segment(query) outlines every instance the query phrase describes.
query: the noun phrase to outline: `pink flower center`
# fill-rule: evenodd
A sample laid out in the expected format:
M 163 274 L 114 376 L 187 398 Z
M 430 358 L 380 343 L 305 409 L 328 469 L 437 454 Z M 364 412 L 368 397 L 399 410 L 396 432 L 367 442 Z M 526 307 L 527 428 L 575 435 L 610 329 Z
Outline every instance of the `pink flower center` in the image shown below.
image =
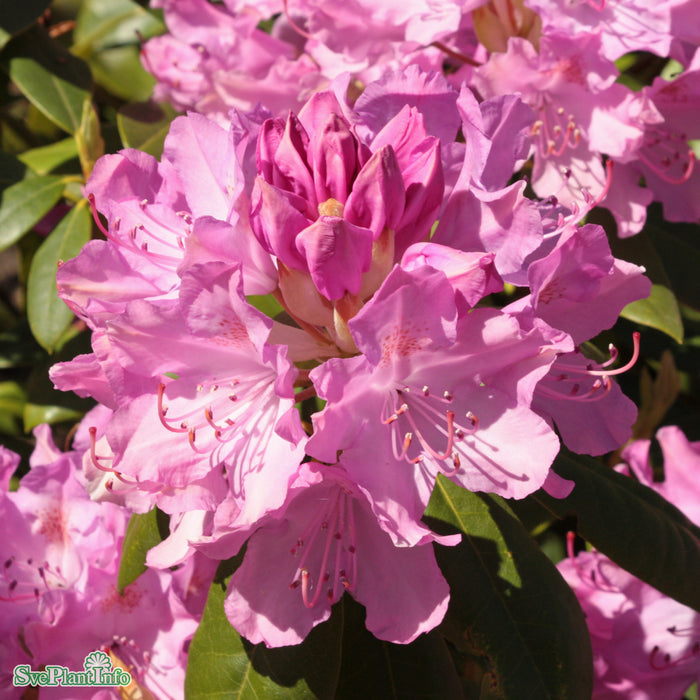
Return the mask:
M 304 604 L 308 609 L 314 607 L 324 588 L 329 602 L 335 600 L 343 590 L 354 591 L 357 579 L 356 533 L 353 506 L 353 495 L 339 487 L 334 498 L 327 499 L 325 506 L 309 524 L 290 551 L 291 555 L 300 558 L 290 589 L 300 587 Z M 321 560 L 314 574 L 311 559 Z
M 4 562 L 2 580 L 0 584 L 0 601 L 14 603 L 32 600 L 37 600 L 45 593 L 55 588 L 64 588 L 68 586 L 59 566 L 54 567 L 46 560 L 38 566 L 32 558 L 17 559 L 14 555 Z
M 385 402 L 382 422 L 392 428 L 392 446 L 395 459 L 408 461 L 413 464 L 422 463 L 427 456 L 438 462 L 438 469 L 447 476 L 453 476 L 460 468 L 462 462 L 454 445 L 468 435 L 474 434 L 478 428 L 478 418 L 470 411 L 466 412 L 463 418 L 456 418 L 456 412 L 446 407 L 453 403 L 454 397 L 447 389 L 440 395 L 434 395 L 426 384 L 420 390 L 406 386 L 391 392 Z M 444 464 L 451 459 L 451 467 Z
M 93 217 L 99 229 L 107 239 L 116 245 L 143 257 L 147 257 L 151 263 L 167 270 L 174 270 L 182 260 L 184 248 L 184 241 L 191 232 L 192 217 L 188 212 L 178 211 L 175 215 L 181 223 L 181 230 L 175 230 L 162 223 L 159 212 L 151 206 L 146 198 L 138 202 L 139 221 L 131 226 L 126 234 L 122 231 L 122 217 L 114 217 L 108 230 L 101 221 L 96 208 L 94 195 L 89 193 L 88 197 L 92 210 Z M 127 209 L 129 203 L 125 202 L 123 206 Z M 136 204 L 132 203 L 132 209 L 136 208 Z
M 696 158 L 693 150 L 689 148 L 687 136 L 681 133 L 675 133 L 664 127 L 655 125 L 647 128 L 644 142 L 637 155 L 638 159 L 652 171 L 654 175 L 671 184 L 681 184 L 689 180 L 693 172 Z
M 580 130 L 577 126 L 574 115 L 565 111 L 562 106 L 557 107 L 548 99 L 540 95 L 536 109 L 540 116 L 533 125 L 531 133 L 539 154 L 543 157 L 553 156 L 557 157 L 563 155 L 567 148 L 575 148 L 579 144 L 581 135 Z

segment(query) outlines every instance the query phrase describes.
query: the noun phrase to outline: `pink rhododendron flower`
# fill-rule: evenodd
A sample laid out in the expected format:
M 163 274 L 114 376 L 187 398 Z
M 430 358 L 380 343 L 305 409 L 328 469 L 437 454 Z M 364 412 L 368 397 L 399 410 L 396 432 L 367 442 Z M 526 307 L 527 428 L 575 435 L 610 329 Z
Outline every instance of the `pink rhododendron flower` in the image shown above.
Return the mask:
M 314 434 L 307 445 L 310 454 L 321 461 L 332 461 L 337 451 L 343 450 L 343 463 L 351 477 L 368 496 L 378 516 L 397 542 L 413 542 L 409 521 L 418 521 L 428 501 L 437 473 L 443 473 L 470 490 L 495 492 L 508 497 L 522 497 L 542 486 L 559 445 L 556 436 L 529 407 L 534 385 L 547 371 L 557 352 L 570 348 L 568 337 L 542 328 L 525 335 L 513 319 L 488 309 L 475 310 L 458 318 L 454 292 L 444 274 L 426 266 L 407 273 L 396 267 L 377 294 L 348 325 L 363 356 L 347 359 L 333 359 L 310 373 L 320 396 L 328 401 L 325 409 L 314 417 Z
M 664 57 L 668 55 L 671 43 L 671 3 L 651 0 L 636 0 L 632 2 L 620 0 L 581 0 L 566 3 L 561 0 L 526 0 L 526 4 L 537 12 L 542 19 L 544 32 L 556 31 L 573 36 L 583 32 L 593 33 L 598 31 L 601 35 L 603 56 L 611 60 L 615 60 L 624 54 L 633 51 L 649 51 Z
M 431 541 L 455 545 L 460 536 L 438 538 L 424 527 L 424 542 L 414 547 L 397 547 L 379 526 L 366 498 L 340 467 L 326 467 L 309 463 L 302 465 L 283 516 L 266 522 L 250 539 L 243 562 L 230 580 L 225 606 L 227 616 L 236 629 L 252 642 L 263 642 L 269 647 L 294 644 L 303 640 L 312 627 L 329 617 L 331 605 L 347 591 L 367 608 L 367 629 L 379 638 L 396 643 L 407 643 L 439 624 L 447 609 L 449 590 L 435 562 Z
M 30 460 L 31 470 L 21 479 L 18 491 L 0 494 L 0 507 L 8 536 L 2 542 L 3 577 L 0 586 L 0 625 L 4 642 L 0 648 L 0 658 L 2 693 L 9 689 L 11 668 L 18 663 L 27 663 L 35 670 L 46 664 L 64 665 L 72 670 L 82 670 L 83 659 L 94 650 L 107 650 L 114 664 L 128 669 L 134 680 L 134 689 L 166 698 L 183 698 L 186 645 L 196 629 L 196 617 L 201 611 L 204 599 L 186 601 L 187 580 L 193 576 L 195 561 L 177 573 L 148 571 L 119 594 L 117 586 L 120 553 L 129 513 L 115 504 L 90 502 L 80 470 L 80 451 L 60 452 L 52 442 L 48 425 L 36 428 L 37 445 Z M 94 697 L 94 688 L 74 689 L 75 697 Z M 47 689 L 42 689 L 42 697 L 65 697 Z
M 655 700 L 660 697 L 681 697 L 686 689 L 700 678 L 700 613 L 669 598 L 625 571 L 600 553 L 593 551 L 571 555 L 557 567 L 574 590 L 586 615 L 594 652 L 595 687 L 593 697 L 603 699 Z M 700 466 L 700 443 L 690 443 L 680 429 L 674 426 L 666 426 L 656 433 L 664 454 L 664 481 L 654 482 L 649 458 L 650 440 L 634 441 L 623 452 L 623 457 L 629 464 L 618 467 L 621 471 L 631 470 L 641 482 L 660 493 L 697 524 L 700 520 L 698 473 Z
M 645 208 L 652 199 L 663 203 L 664 218 L 670 221 L 693 222 L 700 220 L 700 208 L 696 194 L 700 181 L 700 170 L 697 166 L 695 153 L 688 142 L 700 137 L 700 128 L 691 116 L 700 106 L 700 50 L 688 69 L 670 81 L 657 77 L 651 86 L 643 88 L 635 104 L 630 107 L 639 113 L 638 122 L 644 128 L 643 137 L 637 149 L 631 152 L 623 163 L 616 164 L 616 171 L 606 204 L 615 216 L 622 236 L 626 230 L 630 207 Z M 644 188 L 639 185 L 640 181 L 644 182 Z
M 532 128 L 535 156 L 532 184 L 536 193 L 543 197 L 554 195 L 566 206 L 585 206 L 590 200 L 601 201 L 609 185 L 601 154 L 614 157 L 627 155 L 642 140 L 642 129 L 625 117 L 624 106 L 632 97 L 625 87 L 614 82 L 618 73 L 613 63 L 603 58 L 600 52 L 600 35 L 580 33 L 574 36 L 550 33 L 541 37 L 539 54 L 528 41 L 517 38 L 509 39 L 507 53 L 491 55 L 488 62 L 474 72 L 474 85 L 486 98 L 507 93 L 519 93 L 535 112 L 536 117 Z

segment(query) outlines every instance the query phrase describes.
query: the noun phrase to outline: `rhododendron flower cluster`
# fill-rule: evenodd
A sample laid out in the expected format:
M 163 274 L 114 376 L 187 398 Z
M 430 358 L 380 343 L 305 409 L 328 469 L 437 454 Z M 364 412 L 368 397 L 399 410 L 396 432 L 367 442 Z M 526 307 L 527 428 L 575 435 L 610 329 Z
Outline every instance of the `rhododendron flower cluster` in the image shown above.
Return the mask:
M 152 0 L 150 9 L 121 0 L 125 14 L 164 23 L 164 34 L 137 36 L 132 62 L 154 77 L 153 100 L 171 103 L 181 114 L 153 124 L 156 105 L 131 104 L 119 109 L 118 132 L 125 147 L 105 154 L 101 123 L 116 111 L 112 103 L 95 110 L 87 97 L 57 117 L 33 91 L 18 33 L 0 52 L 17 89 L 62 129 L 73 128 L 75 147 L 40 143 L 17 161 L 32 174 L 0 202 L 0 247 L 20 229 L 41 192 L 57 190 L 37 230 L 47 229 L 69 200 L 69 212 L 36 253 L 35 240 L 19 247 L 32 254 L 29 288 L 41 289 L 35 267 L 49 259 L 52 300 L 71 319 L 51 337 L 37 333 L 37 301 L 30 303 L 29 326 L 44 350 L 54 393 L 72 392 L 91 405 L 76 416 L 47 402 L 42 420 L 71 419 L 65 452 L 55 447 L 50 428 L 40 422 L 33 392 L 20 389 L 25 426 L 35 428 L 29 468 L 0 447 L 0 507 L 10 536 L 0 543 L 0 695 L 14 698 L 11 671 L 18 664 L 76 668 L 90 652 L 104 651 L 135 684 L 123 690 L 77 690 L 76 697 L 274 696 L 281 685 L 296 697 L 389 694 L 375 679 L 375 654 L 386 662 L 391 693 L 454 697 L 679 698 L 699 676 L 700 589 L 671 568 L 700 566 L 699 444 L 666 426 L 656 434 L 665 457 L 664 481 L 653 471 L 649 439 L 681 390 L 688 394 L 694 378 L 682 382 L 665 357 L 654 381 L 643 372 L 636 404 L 634 382 L 620 378 L 644 362 L 645 325 L 680 341 L 700 309 L 693 282 L 672 280 L 672 260 L 699 258 L 684 226 L 677 235 L 646 225 L 662 216 L 674 224 L 699 223 L 700 35 L 693 0 Z M 92 5 L 73 22 L 52 27 L 48 38 L 73 31 L 81 38 L 56 65 L 88 54 L 113 21 Z M 663 561 L 631 562 L 614 531 L 633 520 L 652 548 L 672 542 Z M 593 546 L 554 565 L 553 519 L 576 516 L 574 528 Z M 99 78 L 123 49 L 115 34 L 90 64 Z M 0 331 L 0 372 L 20 334 Z M 435 663 L 429 689 L 407 671 Z M 83 175 L 52 173 L 77 155 Z M 0 405 L 15 388 L 0 382 Z
M 197 626 L 197 618 L 203 605 L 201 581 L 207 579 L 209 565 L 192 560 L 175 572 L 151 570 L 119 592 L 116 577 L 129 511 L 114 504 L 91 502 L 79 463 L 89 435 L 83 430 L 77 436 L 74 452 L 60 452 L 53 443 L 47 424 L 35 429 L 37 444 L 31 459 L 31 470 L 22 478 L 17 491 L 8 491 L 10 477 L 19 463 L 19 456 L 4 448 L 0 454 L 3 490 L 0 502 L 3 520 L 13 537 L 2 541 L 3 575 L 0 590 L 3 641 L 0 650 L 3 686 L 8 685 L 15 665 L 28 663 L 34 668 L 50 664 L 74 668 L 77 661 L 97 649 L 107 651 L 115 667 L 129 669 L 132 679 L 128 692 L 153 694 L 160 698 L 182 698 L 187 646 Z M 74 689 L 75 697 L 95 697 L 93 688 Z M 3 697 L 14 697 L 3 688 Z
M 93 353 L 53 367 L 55 385 L 95 397 L 111 410 L 100 439 L 94 429 L 84 465 L 92 493 L 143 512 L 156 505 L 171 516 L 171 536 L 149 553 L 148 564 L 163 568 L 183 563 L 199 552 L 220 559 L 232 557 L 252 534 L 242 568 L 230 581 L 227 617 L 247 638 L 274 646 L 300 642 L 345 590 L 367 606 L 367 627 L 381 638 L 405 644 L 440 622 L 449 596 L 433 557 L 432 542 L 453 546 L 460 537 L 437 538 L 421 521 L 438 473 L 469 489 L 520 499 L 542 487 L 563 496 L 573 487 L 549 470 L 560 444 L 552 423 L 567 425 L 570 402 L 605 426 L 607 412 L 618 417 L 593 440 L 571 437 L 573 447 L 599 455 L 627 439 L 636 411 L 610 379 L 618 370 L 583 360 L 577 345 L 611 324 L 626 304 L 649 293 L 642 269 L 612 258 L 601 228 L 557 220 L 545 235 L 546 218 L 506 181 L 522 148 L 524 105 L 513 96 L 507 106 L 497 101 L 490 119 L 520 126 L 510 137 L 481 131 L 478 147 L 494 168 L 489 173 L 470 157 L 477 144 L 448 141 L 450 158 L 442 156 L 443 136 L 480 129 L 483 117 L 467 87 L 459 94 L 437 75 L 410 71 L 371 85 L 353 107 L 343 95 L 347 80 L 312 96 L 297 115 L 236 117 L 228 129 L 195 114 L 175 119 L 160 162 L 131 150 L 99 161 L 85 191 L 106 220 L 105 241 L 94 241 L 58 271 L 60 295 L 91 328 Z M 532 291 L 509 309 L 477 308 L 484 297 L 503 288 L 502 276 L 528 284 Z M 470 230 L 459 224 L 475 206 L 500 213 Z M 383 567 L 423 591 L 415 602 L 396 580 L 384 591 Z M 267 316 L 251 303 L 252 296 L 271 293 L 282 315 Z M 504 212 L 523 229 L 522 238 L 501 228 Z M 385 600 L 394 594 L 404 614 L 390 613 Z M 441 209 L 450 211 L 429 240 Z

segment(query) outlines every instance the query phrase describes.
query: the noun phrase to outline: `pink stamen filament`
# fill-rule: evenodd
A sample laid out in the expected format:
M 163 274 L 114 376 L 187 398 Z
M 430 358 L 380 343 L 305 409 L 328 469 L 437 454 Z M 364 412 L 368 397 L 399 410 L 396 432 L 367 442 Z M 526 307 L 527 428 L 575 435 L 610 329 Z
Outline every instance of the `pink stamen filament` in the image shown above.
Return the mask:
M 316 590 L 313 598 L 310 602 L 308 598 L 309 588 L 309 580 L 310 576 L 308 570 L 302 568 L 302 598 L 305 606 L 308 608 L 314 607 L 320 596 L 327 566 L 330 549 L 334 539 L 336 525 L 338 521 L 338 511 L 337 506 L 333 508 L 332 519 L 327 525 L 326 542 L 325 541 L 323 556 L 316 582 Z
M 134 485 L 138 483 L 136 480 L 132 480 L 124 477 L 122 473 L 110 467 L 102 466 L 98 461 L 103 460 L 113 461 L 113 457 L 98 456 L 96 453 L 96 426 L 89 426 L 90 444 L 90 459 L 94 467 L 101 471 L 111 473 L 125 484 Z M 110 486 L 106 485 L 107 490 L 112 490 Z
M 594 376 L 607 377 L 621 374 L 629 370 L 638 361 L 640 350 L 640 340 L 641 334 L 635 331 L 633 334 L 633 354 L 630 360 L 622 367 L 613 370 L 605 369 L 610 363 L 609 359 L 605 364 L 597 366 L 593 365 L 586 368 L 578 367 L 574 365 L 568 365 L 564 363 L 558 363 L 554 366 L 559 370 L 569 373 L 590 376 Z M 615 359 L 617 356 L 617 351 L 615 351 Z
M 460 457 L 454 449 L 455 439 L 460 440 L 466 435 L 475 433 L 478 428 L 478 418 L 469 411 L 465 416 L 470 423 L 468 427 L 456 423 L 454 411 L 438 409 L 425 399 L 433 399 L 441 403 L 450 403 L 455 399 L 450 392 L 445 391 L 442 397 L 432 395 L 427 385 L 420 392 L 413 394 L 409 386 L 397 391 L 398 396 L 411 401 L 411 406 L 407 403 L 403 403 L 387 418 L 382 417 L 382 422 L 386 425 L 391 425 L 404 415 L 411 431 L 405 432 L 403 445 L 400 450 L 397 441 L 399 434 L 398 428 L 392 431 L 392 452 L 397 461 L 405 460 L 412 464 L 417 464 L 423 461 L 427 453 L 438 462 L 438 470 L 448 477 L 454 476 L 461 467 Z M 425 437 L 413 416 L 413 412 L 426 420 L 442 435 L 446 438 L 446 445 L 442 453 L 435 449 Z M 416 457 L 408 458 L 408 451 L 415 436 L 422 450 Z M 453 461 L 453 468 L 448 470 L 441 464 L 451 457 Z
M 298 34 L 306 39 L 313 39 L 312 35 L 307 32 L 300 27 L 291 16 L 289 12 L 288 0 L 283 0 L 283 10 L 286 17 L 290 25 Z
M 302 599 L 305 607 L 313 609 L 325 589 L 329 603 L 341 593 L 340 586 L 351 591 L 355 589 L 357 572 L 356 559 L 356 530 L 352 504 L 349 500 L 352 496 L 339 490 L 335 498 L 330 500 L 327 504 L 307 526 L 303 534 L 291 550 L 294 557 L 301 548 L 305 551 L 296 569 L 297 573 L 289 588 L 294 589 L 301 586 Z M 326 532 L 323 551 L 317 575 L 314 580 L 306 563 L 321 530 Z M 333 560 L 333 585 L 323 585 L 329 583 L 331 576 L 329 564 Z M 344 554 L 347 554 L 346 568 L 342 568 Z M 336 546 L 335 555 L 330 551 Z
M 141 230 L 145 232 L 154 240 L 165 246 L 179 250 L 183 247 L 181 236 L 177 238 L 178 244 L 174 245 L 169 241 L 156 236 L 151 232 L 146 230 L 143 223 L 133 227 L 126 238 L 116 236 L 103 226 L 96 207 L 94 193 L 89 193 L 88 198 L 94 220 L 98 228 L 108 240 L 118 246 L 126 248 L 141 255 L 146 254 L 152 262 L 162 263 L 169 269 L 181 262 L 181 255 L 173 256 L 153 252 L 148 249 L 148 245 L 145 241 L 140 246 L 136 241 L 136 231 Z M 111 224 L 118 231 L 120 227 L 121 219 L 117 216 Z M 131 244 L 127 245 L 127 239 Z
M 670 184 L 683 184 L 689 180 L 693 172 L 696 159 L 694 151 L 689 148 L 687 152 L 688 158 L 687 164 L 685 163 L 683 171 L 681 175 L 677 177 L 673 177 L 667 172 L 673 164 L 673 160 L 667 162 L 661 161 L 658 165 L 641 151 L 638 152 L 637 156 L 640 161 L 652 170 L 652 172 L 662 179 Z

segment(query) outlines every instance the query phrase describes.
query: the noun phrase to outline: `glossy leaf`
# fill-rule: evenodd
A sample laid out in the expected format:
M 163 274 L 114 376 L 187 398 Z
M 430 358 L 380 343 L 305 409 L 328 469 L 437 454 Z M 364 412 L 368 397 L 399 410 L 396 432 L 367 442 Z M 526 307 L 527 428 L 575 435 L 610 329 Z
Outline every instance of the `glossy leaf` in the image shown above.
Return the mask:
M 106 48 L 131 43 L 137 46 L 140 44 L 139 34 L 144 37 L 149 37 L 163 32 L 165 28 L 162 22 L 153 14 L 137 3 L 130 0 L 84 0 L 80 6 L 73 35 L 74 43 L 72 50 L 76 55 L 86 58 L 90 55 Z
M 700 588 L 693 576 L 678 576 L 679 571 L 700 571 L 700 529 L 687 520 L 683 514 L 653 490 L 621 474 L 593 459 L 563 450 L 555 462 L 555 470 L 560 476 L 575 481 L 574 491 L 565 499 L 555 499 L 540 490 L 534 497 L 557 517 L 577 516 L 577 533 L 623 568 L 665 594 L 688 606 L 700 611 Z
M 58 296 L 56 285 L 56 273 L 59 263 L 75 257 L 90 239 L 92 226 L 92 219 L 85 199 L 69 211 L 54 230 L 42 244 L 32 259 L 27 285 L 27 309 L 29 324 L 36 339 L 47 351 L 52 352 L 56 347 L 74 318 L 73 313 Z
M 50 144 L 49 145 L 28 150 L 18 156 L 19 160 L 28 166 L 35 172 L 40 175 L 45 175 L 49 173 L 59 166 L 74 158 L 78 158 L 78 148 L 75 138 L 70 137 Z
M 165 28 L 159 19 L 142 6 L 130 0 L 85 0 L 81 5 L 76 21 L 72 51 L 86 61 L 90 67 L 97 83 L 113 94 L 125 100 L 142 100 L 150 97 L 155 80 L 142 66 L 140 60 L 140 37 L 147 38 L 163 32 Z
M 8 54 L 5 63 L 9 76 L 25 96 L 50 120 L 69 133 L 74 134 L 80 126 L 84 103 L 90 96 L 92 81 L 89 69 L 81 60 L 67 51 L 57 42 L 51 39 L 43 29 L 37 27 L 30 30 L 11 42 L 7 48 Z
M 215 581 L 211 587 L 202 620 L 189 648 L 185 692 L 188 700 L 236 700 L 334 698 L 341 658 L 343 618 L 343 604 L 336 605 L 330 620 L 314 629 L 301 645 L 268 650 L 263 644 L 253 645 L 239 636 L 225 616 L 223 605 L 226 592 L 225 581 Z
M 636 323 L 658 329 L 670 336 L 679 343 L 683 342 L 684 329 L 679 307 L 673 292 L 665 286 L 658 284 L 653 284 L 649 297 L 631 303 L 622 310 L 621 316 Z
M 52 405 L 36 404 L 32 402 L 27 402 L 24 409 L 23 419 L 25 432 L 29 432 L 39 425 L 44 423 L 53 424 L 63 422 L 77 421 L 83 417 L 84 412 L 66 406 Z
M 170 106 L 148 102 L 146 103 L 133 103 L 123 106 L 118 115 L 117 120 L 120 136 L 125 147 L 137 148 L 150 154 L 157 158 L 161 156 L 164 142 L 172 121 L 178 113 Z
M 431 524 L 441 520 L 462 532 L 463 542 L 456 548 L 437 548 L 438 560 L 451 588 L 451 603 L 443 628 L 454 643 L 484 660 L 487 683 L 495 694 L 507 698 L 560 698 L 590 700 L 592 688 L 592 662 L 589 638 L 584 616 L 572 591 L 502 499 L 489 495 L 469 492 L 440 476 L 434 489 L 426 514 Z
M 64 183 L 62 177 L 49 175 L 30 178 L 25 179 L 5 189 L 0 200 L 0 250 L 4 250 L 17 241 L 20 237 L 34 226 L 56 203 L 63 193 Z
M 145 563 L 148 550 L 157 545 L 169 534 L 167 524 L 167 517 L 155 507 L 152 510 L 144 514 L 134 513 L 129 520 L 122 548 L 117 584 L 120 592 L 137 579 L 147 568 Z
M 0 49 L 14 36 L 26 29 L 38 19 L 43 14 L 50 4 L 50 0 L 22 0 L 22 2 L 0 2 Z

